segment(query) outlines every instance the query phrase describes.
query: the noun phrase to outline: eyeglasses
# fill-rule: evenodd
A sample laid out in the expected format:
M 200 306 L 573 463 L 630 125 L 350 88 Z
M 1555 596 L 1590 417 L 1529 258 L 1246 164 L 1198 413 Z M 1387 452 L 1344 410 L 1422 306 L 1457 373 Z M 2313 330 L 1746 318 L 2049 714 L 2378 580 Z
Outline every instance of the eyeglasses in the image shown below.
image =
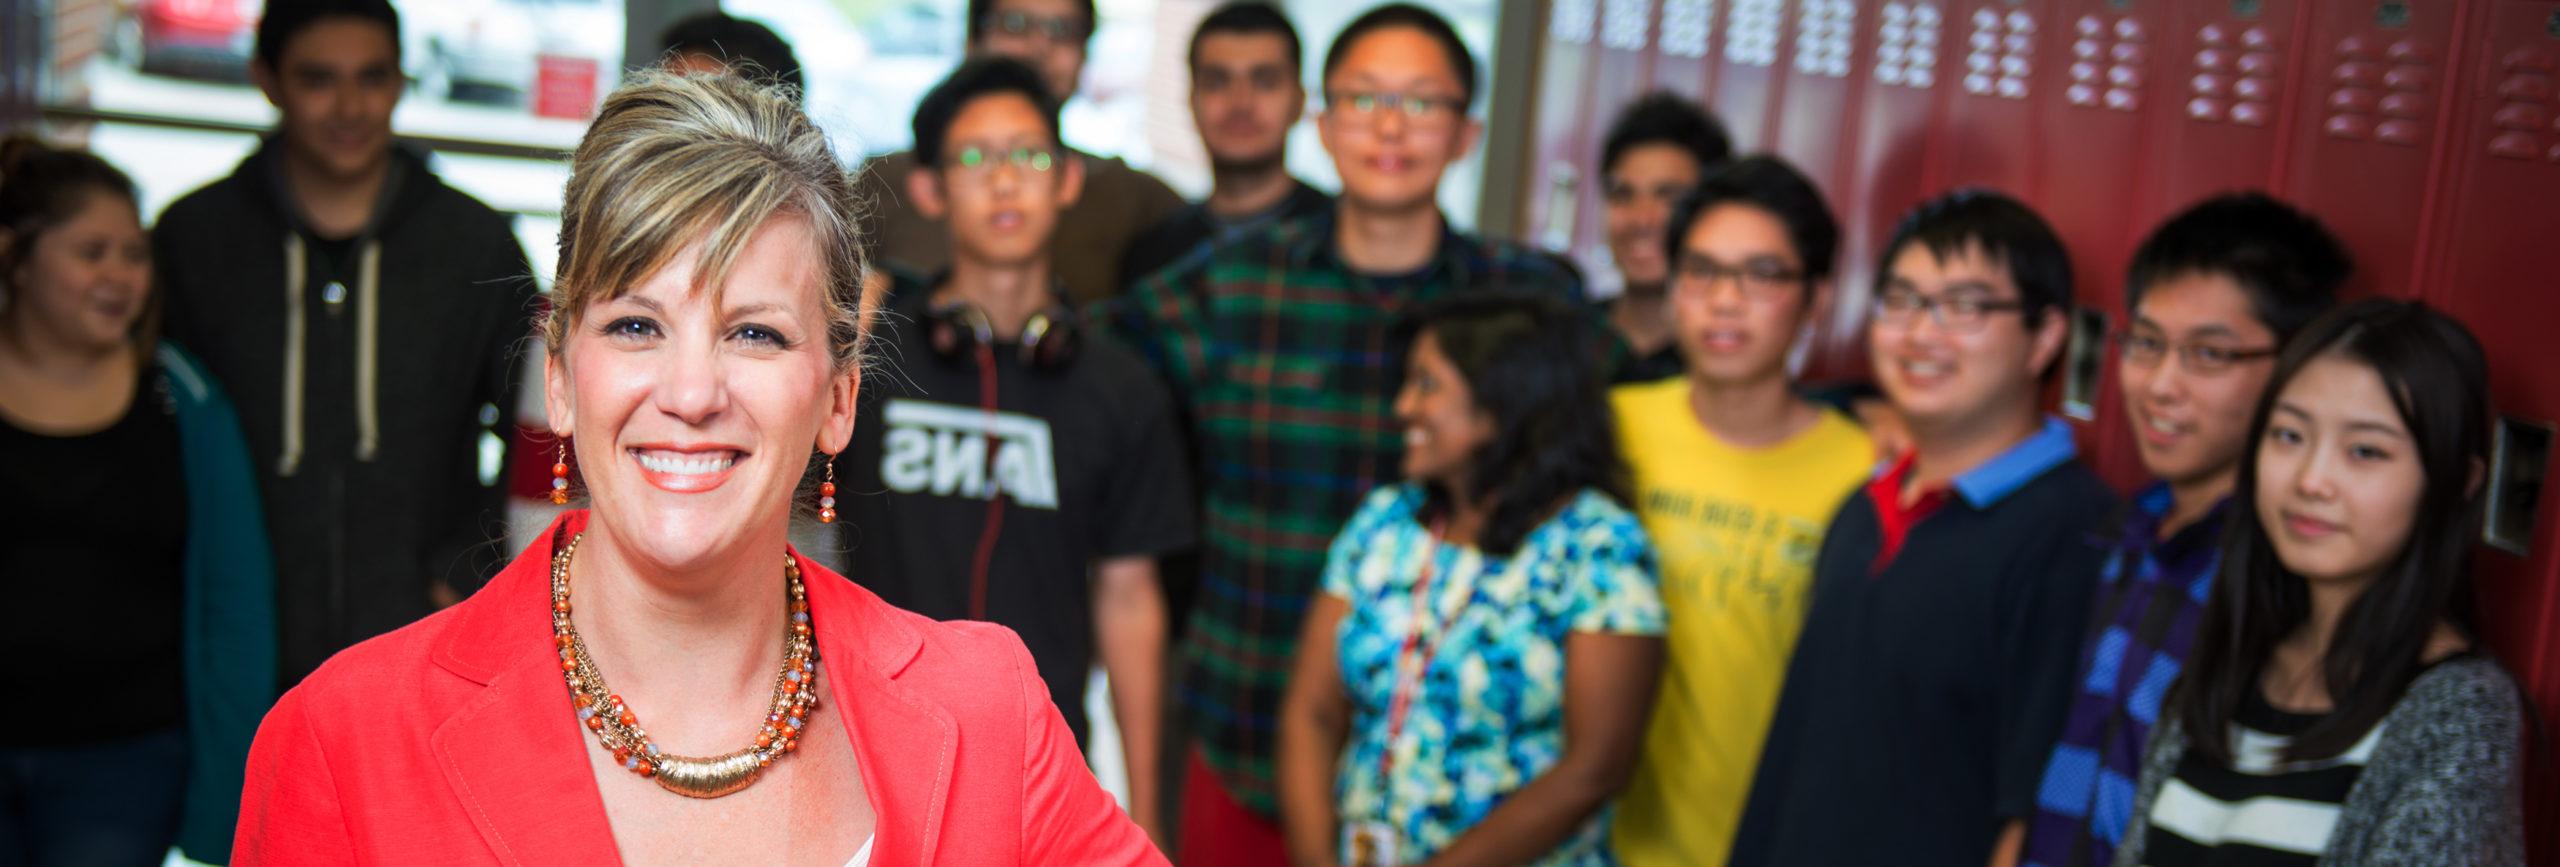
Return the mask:
M 1464 110 L 1461 102 L 1454 98 L 1371 91 L 1326 91 L 1328 107 L 1352 119 L 1373 124 L 1388 113 L 1400 111 L 1405 120 L 1416 127 L 1443 128 L 1453 125 Z
M 1993 313 L 2024 311 L 2026 305 L 2022 301 L 1989 299 L 1968 295 L 1933 297 L 1908 289 L 1888 289 L 1879 295 L 1874 302 L 1874 314 L 1878 321 L 1898 327 L 1914 325 L 1923 312 L 1929 313 L 1940 328 L 1953 333 L 1973 333 L 1982 329 Z
M 1019 11 L 991 13 L 982 20 L 982 27 L 1008 35 L 1018 37 L 1037 34 L 1054 43 L 1083 42 L 1089 34 L 1086 23 L 1071 17 L 1039 16 Z
M 2245 362 L 2275 356 L 2279 350 L 2271 347 L 2253 348 L 2238 348 L 2214 344 L 2193 342 L 2174 342 L 2159 334 L 2141 331 L 2129 331 L 2115 335 L 2122 360 L 2134 366 L 2147 369 L 2157 366 L 2173 352 L 2187 372 L 2202 375 L 2213 375 L 2226 372 Z
M 1757 259 L 1738 265 L 1726 265 L 1704 255 L 1684 254 L 1677 261 L 1673 289 L 1676 294 L 1710 296 L 1718 283 L 1730 277 L 1746 301 L 1761 302 L 1777 300 L 1795 291 L 1805 276 L 1803 271 L 1771 261 Z
M 990 177 L 1000 168 L 1009 166 L 1023 169 L 1036 174 L 1045 174 L 1054 167 L 1056 159 L 1055 154 L 1047 149 L 1028 147 L 1016 147 L 1008 149 L 990 149 L 973 146 L 961 148 L 949 161 L 951 172 L 974 178 Z

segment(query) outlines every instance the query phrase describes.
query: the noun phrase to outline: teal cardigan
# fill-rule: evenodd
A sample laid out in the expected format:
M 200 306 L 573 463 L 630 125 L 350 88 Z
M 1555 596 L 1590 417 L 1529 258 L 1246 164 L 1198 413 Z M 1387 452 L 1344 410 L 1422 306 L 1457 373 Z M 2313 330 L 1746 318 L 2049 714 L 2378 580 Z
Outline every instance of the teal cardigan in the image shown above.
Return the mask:
M 264 523 L 258 483 L 233 409 L 216 383 L 193 357 L 164 341 L 157 350 L 158 371 L 174 404 L 180 439 L 188 521 L 185 544 L 183 645 L 189 767 L 177 846 L 191 860 L 219 864 L 229 860 L 251 740 L 277 694 L 275 570 Z

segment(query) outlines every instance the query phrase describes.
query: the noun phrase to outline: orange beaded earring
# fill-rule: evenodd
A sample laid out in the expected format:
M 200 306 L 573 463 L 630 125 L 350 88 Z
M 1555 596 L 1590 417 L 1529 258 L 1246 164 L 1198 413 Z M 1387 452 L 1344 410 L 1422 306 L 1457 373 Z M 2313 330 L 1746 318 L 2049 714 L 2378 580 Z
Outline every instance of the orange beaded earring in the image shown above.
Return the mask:
M 836 488 L 833 479 L 833 465 L 834 455 L 828 454 L 825 460 L 825 478 L 820 488 L 819 511 L 818 515 L 821 523 L 832 523 L 836 520 L 835 499 Z
M 554 505 L 566 505 L 570 499 L 567 493 L 569 468 L 566 462 L 566 439 L 564 436 L 558 446 L 558 456 L 552 469 L 552 475 L 550 499 Z

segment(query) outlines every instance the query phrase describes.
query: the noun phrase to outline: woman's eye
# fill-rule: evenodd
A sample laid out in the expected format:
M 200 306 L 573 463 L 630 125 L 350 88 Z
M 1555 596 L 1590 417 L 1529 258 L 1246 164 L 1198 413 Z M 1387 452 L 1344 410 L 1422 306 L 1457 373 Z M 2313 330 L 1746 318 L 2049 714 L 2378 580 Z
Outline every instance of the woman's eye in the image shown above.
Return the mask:
M 2300 432 L 2288 427 L 2270 427 L 2267 436 L 2270 441 L 2287 445 L 2299 444 L 2302 440 Z
M 2369 445 L 2354 445 L 2349 448 L 2349 454 L 2352 459 L 2360 461 L 2385 461 L 2390 459 L 2391 453 L 2381 448 Z
M 653 321 L 639 317 L 625 317 L 608 322 L 601 331 L 607 336 L 619 338 L 645 338 L 659 336 L 658 326 Z
M 777 348 L 789 347 L 789 342 L 778 330 L 760 325 L 749 324 L 738 327 L 734 333 L 735 337 L 768 345 Z

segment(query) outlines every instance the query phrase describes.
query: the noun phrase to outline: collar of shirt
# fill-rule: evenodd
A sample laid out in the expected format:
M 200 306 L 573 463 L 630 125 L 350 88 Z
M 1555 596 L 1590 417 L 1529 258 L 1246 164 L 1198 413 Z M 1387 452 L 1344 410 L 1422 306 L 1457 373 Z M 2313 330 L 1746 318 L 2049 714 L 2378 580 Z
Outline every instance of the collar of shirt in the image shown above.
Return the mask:
M 2232 501 L 2228 494 L 2219 499 L 2205 514 L 2164 540 L 2159 537 L 2159 528 L 2174 505 L 2174 497 L 2166 482 L 2155 482 L 2136 494 L 2115 547 L 2117 551 L 2142 553 L 2176 576 L 2191 576 L 2210 563 L 2217 554 Z
M 1360 283 L 1367 283 L 1370 276 L 1362 273 L 1343 260 L 1336 236 L 1338 213 L 1335 209 L 1328 209 L 1300 224 L 1304 230 L 1292 239 L 1287 254 L 1292 271 L 1323 269 L 1353 276 Z M 1434 254 L 1425 265 L 1405 276 L 1456 286 L 1469 285 L 1469 274 L 1491 268 L 1482 248 L 1459 235 L 1443 214 Z
M 1991 459 L 1955 477 L 1948 486 L 1923 490 L 1906 505 L 1901 493 L 1916 463 L 1916 451 L 1909 451 L 1881 468 L 1866 489 L 1876 511 L 1882 533 L 1878 554 L 1872 570 L 1880 573 L 1898 553 L 1912 528 L 1951 499 L 1959 498 L 1976 510 L 1988 509 L 2042 474 L 2076 457 L 2076 445 L 2069 423 L 2057 417 L 2048 417 L 2038 432 Z

